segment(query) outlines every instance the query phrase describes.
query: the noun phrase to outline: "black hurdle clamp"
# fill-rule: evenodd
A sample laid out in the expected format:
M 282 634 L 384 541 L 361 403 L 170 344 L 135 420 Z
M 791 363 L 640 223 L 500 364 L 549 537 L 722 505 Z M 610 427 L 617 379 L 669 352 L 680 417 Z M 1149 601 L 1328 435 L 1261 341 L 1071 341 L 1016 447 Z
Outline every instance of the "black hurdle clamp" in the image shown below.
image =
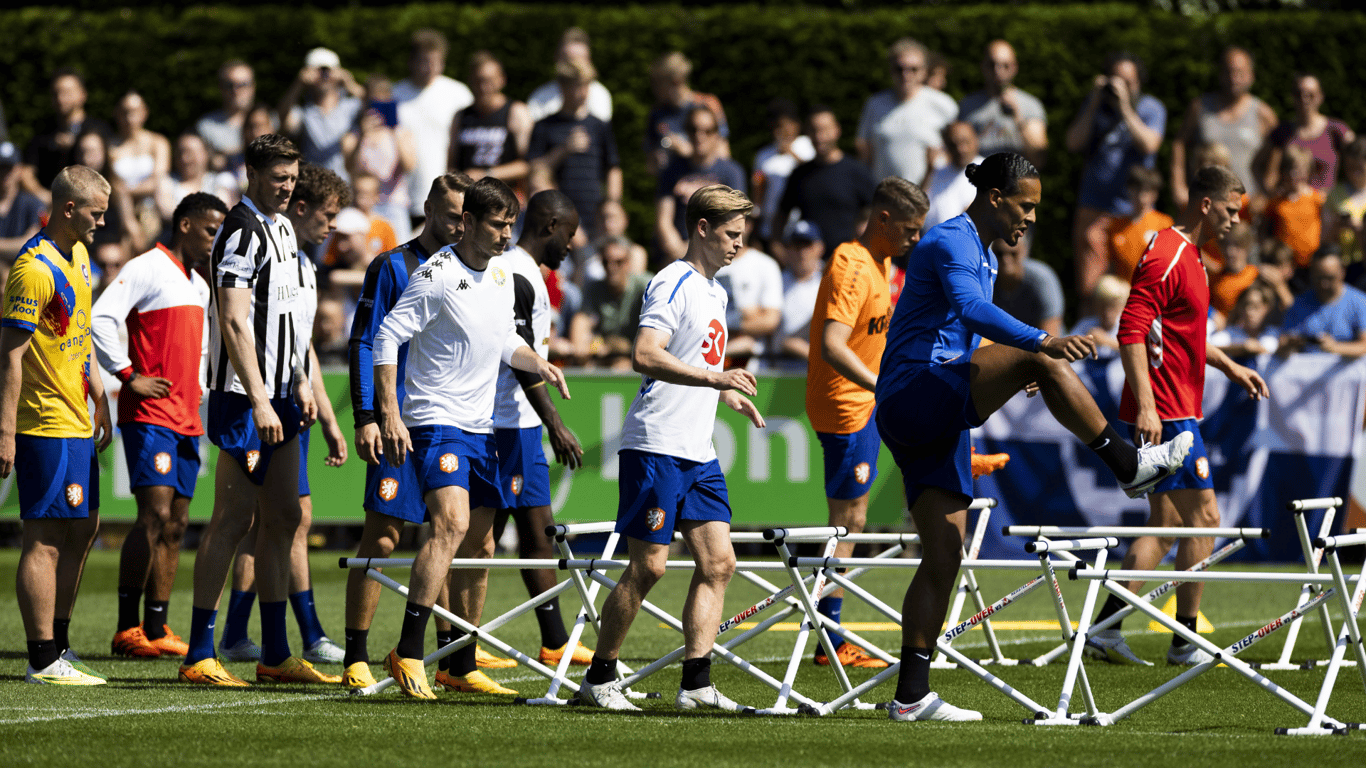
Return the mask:
M 1080 566 L 1073 565 L 1068 571 L 1068 576 L 1069 580 L 1075 581 L 1079 578 L 1078 574 L 1079 572 Z
M 347 569 L 347 560 L 350 559 L 344 556 L 339 558 L 339 567 L 343 569 Z

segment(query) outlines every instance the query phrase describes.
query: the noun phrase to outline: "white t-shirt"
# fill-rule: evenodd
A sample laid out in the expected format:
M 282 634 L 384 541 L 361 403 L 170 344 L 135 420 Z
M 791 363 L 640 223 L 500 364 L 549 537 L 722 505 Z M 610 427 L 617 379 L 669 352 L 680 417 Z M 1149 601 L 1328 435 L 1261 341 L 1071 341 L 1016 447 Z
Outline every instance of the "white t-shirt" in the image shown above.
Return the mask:
M 536 88 L 527 100 L 527 104 L 533 123 L 560 111 L 563 105 L 562 92 L 557 82 L 551 81 Z M 587 105 L 589 113 L 605 122 L 611 122 L 613 108 L 611 92 L 601 82 L 594 80 L 589 87 Z
M 423 206 L 433 181 L 447 170 L 451 126 L 455 113 L 473 104 L 473 94 L 465 84 L 444 75 L 439 75 L 421 91 L 409 80 L 404 80 L 393 86 L 393 97 L 398 103 L 399 124 L 409 130 L 416 146 L 417 164 L 409 178 L 410 213 L 415 216 L 423 216 Z
M 728 295 L 727 326 L 732 335 L 739 332 L 742 310 L 757 308 L 781 309 L 783 305 L 783 283 L 781 269 L 772 257 L 756 249 L 748 248 L 740 253 L 730 265 L 724 266 L 717 272 L 714 279 L 722 285 Z M 763 354 L 766 339 L 760 337 L 756 342 L 756 354 Z
M 857 129 L 857 136 L 867 142 L 872 152 L 872 168 L 874 179 L 880 180 L 895 175 L 917 184 L 921 183 L 927 171 L 927 149 L 942 147 L 941 130 L 957 117 L 958 107 L 952 98 L 940 91 L 929 87 L 923 87 L 909 100 L 902 103 L 892 91 L 882 91 L 869 98 L 863 109 Z
M 822 277 L 822 271 L 818 269 L 803 280 L 798 280 L 789 272 L 784 271 L 782 275 L 783 297 L 782 316 L 778 330 L 774 335 L 774 347 L 779 350 L 785 340 L 792 337 L 809 338 L 810 327 Z M 806 369 L 807 364 L 806 359 L 790 358 L 792 368 Z M 782 367 L 788 367 L 789 358 L 779 358 Z
M 401 344 L 409 343 L 405 380 L 406 398 L 401 409 L 406 426 L 451 426 L 473 433 L 491 433 L 499 361 L 508 362 L 515 350 L 526 345 L 516 333 L 513 312 L 513 283 L 511 266 L 501 257 L 492 258 L 483 272 L 467 267 L 450 245 L 431 257 L 411 275 L 409 285 L 384 320 L 374 340 L 374 365 L 396 365 Z
M 664 268 L 651 280 L 646 292 L 640 320 L 640 328 L 652 328 L 671 334 L 665 350 L 687 365 L 717 372 L 723 369 L 727 333 L 725 323 L 727 296 L 719 282 L 707 279 L 684 261 L 676 261 Z M 713 388 L 666 383 L 647 376 L 625 417 L 620 447 L 707 463 L 716 458 L 712 437 L 720 391 Z
M 930 207 L 927 213 L 923 229 L 927 230 L 931 227 L 949 220 L 965 212 L 975 198 L 976 189 L 966 177 L 965 170 L 947 163 L 933 172 L 926 192 L 930 200 Z M 970 163 L 981 163 L 984 159 L 979 155 L 971 160 Z
M 531 255 L 519 246 L 514 246 L 501 256 L 511 268 L 514 288 L 514 317 L 518 336 L 538 354 L 547 357 L 553 312 L 546 286 L 540 268 Z M 542 420 L 531 405 L 517 377 L 518 372 L 504 362 L 499 368 L 493 425 L 495 429 L 536 427 L 542 424 Z

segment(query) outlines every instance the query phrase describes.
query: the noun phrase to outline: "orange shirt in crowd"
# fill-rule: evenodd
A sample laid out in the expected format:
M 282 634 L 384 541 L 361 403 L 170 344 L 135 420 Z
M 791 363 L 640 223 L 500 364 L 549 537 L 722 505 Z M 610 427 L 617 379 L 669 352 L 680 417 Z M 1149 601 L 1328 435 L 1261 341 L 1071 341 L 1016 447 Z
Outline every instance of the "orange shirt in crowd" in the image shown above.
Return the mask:
M 1313 253 L 1319 248 L 1322 234 L 1321 210 L 1327 198 L 1323 191 L 1315 189 L 1308 192 L 1298 193 L 1289 198 L 1278 197 L 1271 200 L 1266 213 L 1272 223 L 1274 237 L 1288 246 L 1294 251 L 1298 268 L 1307 266 Z
M 891 268 L 891 259 L 875 260 L 869 251 L 857 242 L 846 242 L 836 248 L 821 280 L 810 326 L 810 344 L 806 393 L 806 410 L 812 427 L 819 432 L 835 434 L 852 434 L 866 426 L 874 408 L 874 394 L 836 372 L 821 356 L 821 343 L 826 320 L 833 320 L 852 327 L 847 346 L 872 372 L 878 373 L 886 342 L 886 335 L 891 313 L 889 279 Z
M 1210 282 L 1210 302 L 1211 306 L 1227 317 L 1233 308 L 1238 298 L 1259 276 L 1259 269 L 1254 265 L 1248 264 L 1240 272 L 1233 274 L 1223 272 L 1213 275 Z
M 1172 226 L 1174 222 L 1172 218 L 1156 210 L 1151 210 L 1136 218 L 1122 217 L 1115 220 L 1108 230 L 1110 267 L 1113 273 L 1126 281 L 1131 281 L 1134 270 L 1156 233 Z

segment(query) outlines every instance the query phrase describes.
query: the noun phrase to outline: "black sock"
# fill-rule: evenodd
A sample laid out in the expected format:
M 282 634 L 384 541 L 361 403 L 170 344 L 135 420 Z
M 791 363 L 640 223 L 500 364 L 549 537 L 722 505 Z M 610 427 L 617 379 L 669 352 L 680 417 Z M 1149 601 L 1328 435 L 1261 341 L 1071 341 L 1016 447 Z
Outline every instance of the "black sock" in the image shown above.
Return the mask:
M 1096 616 L 1095 623 L 1103 621 L 1128 606 L 1125 602 L 1115 595 L 1111 594 L 1103 605 L 1100 611 Z M 1111 625 L 1108 629 L 1119 631 L 1121 628 L 1122 620 Z
M 568 641 L 568 634 L 566 630 L 557 597 L 538 606 L 534 611 L 540 630 L 543 648 L 557 649 L 566 645 Z
M 29 666 L 35 671 L 40 671 L 49 666 L 60 657 L 60 652 L 57 648 L 54 640 L 46 640 L 42 641 L 28 641 Z
M 682 671 L 681 688 L 685 690 L 696 690 L 705 688 L 711 685 L 710 677 L 711 661 L 710 655 L 693 659 L 684 659 L 682 663 Z
M 368 630 L 346 628 L 344 632 L 345 642 L 345 656 L 343 662 L 344 668 L 359 662 L 369 663 L 368 650 Z
M 405 609 L 400 639 L 396 649 L 399 657 L 420 659 L 424 657 L 424 636 L 426 627 L 433 608 L 407 602 Z
M 930 693 L 928 681 L 932 653 L 929 649 L 902 645 L 901 654 L 901 664 L 895 697 L 895 701 L 905 704 L 917 702 Z
M 118 593 L 118 620 L 117 631 L 123 631 L 139 625 L 139 606 L 142 596 L 140 592 L 125 592 L 121 590 Z
M 169 601 L 162 601 L 146 600 L 144 604 L 144 611 L 143 630 L 150 641 L 166 636 L 166 630 Z
M 617 659 L 604 659 L 594 655 L 590 666 L 585 676 L 585 683 L 592 685 L 598 685 L 610 682 L 616 678 Z
M 1135 479 L 1138 467 L 1137 449 L 1128 441 L 1123 439 L 1108 423 L 1104 430 L 1097 438 L 1087 445 L 1111 470 L 1121 483 L 1129 483 Z
M 1192 632 L 1197 632 L 1198 620 L 1198 616 L 1194 617 L 1185 617 L 1178 614 L 1175 617 L 1177 621 Z M 1172 647 L 1177 648 L 1182 648 L 1190 643 L 1180 635 L 1173 633 Z
M 437 630 L 435 634 L 438 649 L 450 644 L 456 639 L 456 634 L 454 630 Z M 447 655 L 438 661 L 438 671 L 449 671 L 451 664 L 451 656 Z
M 72 620 L 68 619 L 54 619 L 53 624 L 53 639 L 56 644 L 58 655 L 70 649 L 69 634 L 69 627 Z
M 477 670 L 476 654 L 477 642 L 471 642 L 446 657 L 450 662 L 450 675 L 463 677 Z M 453 642 L 466 636 L 465 632 L 454 629 L 451 633 Z

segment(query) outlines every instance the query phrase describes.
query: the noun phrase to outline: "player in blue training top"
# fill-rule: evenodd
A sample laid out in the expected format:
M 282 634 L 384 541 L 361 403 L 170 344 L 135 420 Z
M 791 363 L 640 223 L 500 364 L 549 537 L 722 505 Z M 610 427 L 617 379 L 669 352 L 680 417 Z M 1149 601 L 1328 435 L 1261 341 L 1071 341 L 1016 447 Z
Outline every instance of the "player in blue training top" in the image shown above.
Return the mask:
M 997 262 L 990 246 L 998 239 L 1013 247 L 1026 234 L 1042 195 L 1038 170 L 1021 155 L 1003 151 L 965 170 L 978 193 L 966 213 L 931 229 L 909 256 L 904 287 L 892 320 L 876 392 L 875 422 L 903 474 L 908 504 L 922 542 L 923 556 L 903 602 L 903 645 L 897 692 L 889 711 L 892 720 L 981 720 L 980 713 L 951 706 L 928 689 L 929 665 L 959 567 L 972 486 L 968 433 L 1027 386 L 1036 385 L 1051 413 L 1109 466 L 1128 495 L 1136 498 L 1180 467 L 1193 441 L 1188 431 L 1165 444 L 1137 449 L 1110 427 L 1069 364 L 1095 352 L 1095 342 L 1086 335 L 1057 338 L 1017 320 L 991 303 Z M 978 349 L 982 336 L 997 343 Z

